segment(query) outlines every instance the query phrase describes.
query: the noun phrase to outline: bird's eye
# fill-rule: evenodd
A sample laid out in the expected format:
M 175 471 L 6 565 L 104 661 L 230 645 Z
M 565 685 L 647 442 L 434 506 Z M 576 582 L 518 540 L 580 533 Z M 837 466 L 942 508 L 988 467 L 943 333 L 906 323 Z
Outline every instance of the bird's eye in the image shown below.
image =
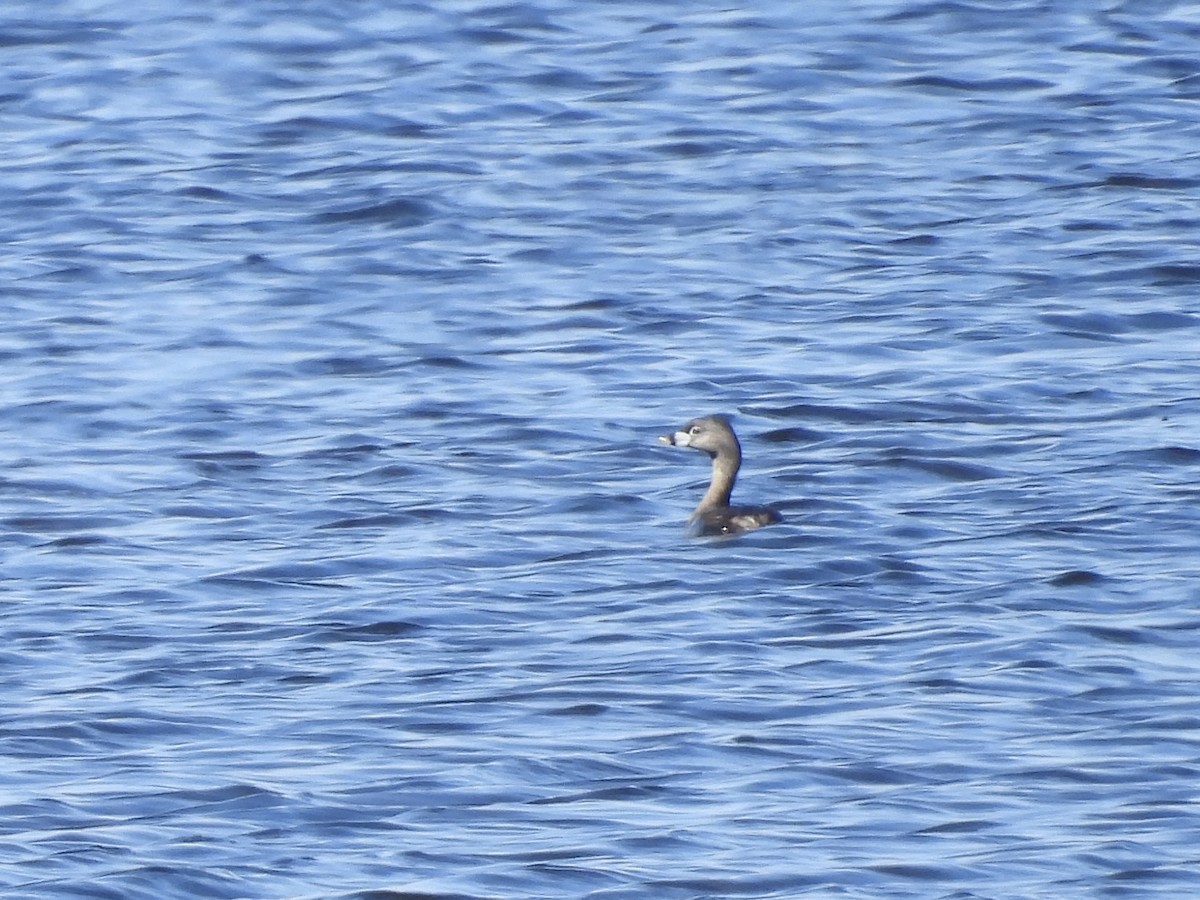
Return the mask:
M 693 425 L 689 430 L 689 434 L 695 435 L 701 433 L 701 426 L 697 425 Z

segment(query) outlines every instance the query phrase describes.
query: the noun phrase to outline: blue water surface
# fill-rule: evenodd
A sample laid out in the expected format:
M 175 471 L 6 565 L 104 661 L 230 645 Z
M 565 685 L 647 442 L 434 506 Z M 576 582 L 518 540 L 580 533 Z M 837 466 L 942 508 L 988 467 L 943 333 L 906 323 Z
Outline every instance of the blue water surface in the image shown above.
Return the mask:
M 883 898 L 1180 898 L 1200 893 L 1200 259 L 1200 8 L 1195 3 L 867 0 L 742 4 L 603 2 L 124 3 L 66 0 L 0 12 L 1 205 L 0 456 L 0 896 L 16 898 Z M 654 441 L 691 416 L 730 414 L 747 455 L 735 498 L 778 505 L 786 522 L 732 541 L 690 538 L 683 526 L 708 477 L 705 458 Z

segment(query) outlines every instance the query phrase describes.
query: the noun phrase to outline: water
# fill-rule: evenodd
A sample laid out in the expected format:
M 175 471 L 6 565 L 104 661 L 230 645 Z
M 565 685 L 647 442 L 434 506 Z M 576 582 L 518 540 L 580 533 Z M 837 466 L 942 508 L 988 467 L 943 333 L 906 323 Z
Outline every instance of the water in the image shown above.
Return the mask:
M 3 160 L 0 507 L 3 601 L 0 892 L 4 897 L 240 898 L 1185 897 L 1200 889 L 1200 703 L 1197 699 L 1200 265 L 1196 262 L 1200 77 L 1197 7 L 1177 2 L 684 4 L 122 4 L 78 0 L 3 14 Z M 732 541 L 693 540 L 682 526 L 707 477 L 704 458 L 655 444 L 657 434 L 710 411 L 733 414 L 748 458 L 735 498 L 779 505 L 787 523 Z

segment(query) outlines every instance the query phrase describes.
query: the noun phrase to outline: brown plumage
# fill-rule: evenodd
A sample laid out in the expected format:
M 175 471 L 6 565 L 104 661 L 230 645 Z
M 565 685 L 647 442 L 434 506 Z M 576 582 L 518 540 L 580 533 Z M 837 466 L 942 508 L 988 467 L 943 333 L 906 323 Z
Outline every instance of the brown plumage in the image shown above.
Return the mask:
M 720 416 L 708 416 L 691 420 L 672 434 L 659 437 L 660 442 L 676 446 L 696 448 L 709 455 L 713 465 L 710 485 L 689 520 L 701 535 L 724 535 L 737 534 L 782 521 L 780 513 L 768 507 L 730 506 L 731 495 L 741 463 L 741 448 L 735 433 L 727 420 Z

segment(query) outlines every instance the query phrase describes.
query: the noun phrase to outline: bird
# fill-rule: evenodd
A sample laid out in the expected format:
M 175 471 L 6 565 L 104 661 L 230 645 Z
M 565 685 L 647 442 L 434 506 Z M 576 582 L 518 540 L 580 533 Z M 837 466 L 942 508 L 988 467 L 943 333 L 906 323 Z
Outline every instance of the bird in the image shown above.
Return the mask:
M 741 447 L 732 426 L 724 416 L 711 415 L 693 419 L 672 433 L 660 436 L 659 441 L 664 444 L 697 449 L 707 454 L 712 459 L 712 475 L 709 487 L 689 519 L 689 523 L 698 534 L 705 536 L 735 535 L 783 521 L 781 514 L 773 508 L 760 506 L 730 506 L 731 493 L 741 464 Z

